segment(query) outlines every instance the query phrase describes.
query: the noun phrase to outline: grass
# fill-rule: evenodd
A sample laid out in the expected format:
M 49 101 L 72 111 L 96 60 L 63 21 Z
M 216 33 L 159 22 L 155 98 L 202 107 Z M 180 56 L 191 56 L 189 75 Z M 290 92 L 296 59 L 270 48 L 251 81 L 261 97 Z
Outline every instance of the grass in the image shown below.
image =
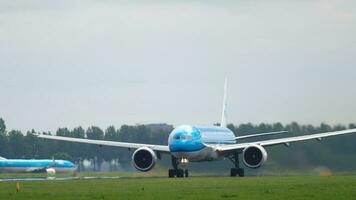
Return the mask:
M 158 178 L 134 178 L 112 179 L 88 180 L 54 181 L 29 181 L 20 183 L 20 192 L 16 192 L 16 182 L 0 182 L 0 200 L 4 199 L 8 200 L 15 199 L 49 199 L 54 200 L 58 199 L 62 200 L 69 199 L 77 200 L 86 199 L 143 199 L 147 200 L 154 199 L 192 199 L 196 200 L 203 199 L 247 199 L 251 200 L 256 199 L 298 199 L 302 200 L 309 199 L 354 199 L 356 196 L 356 176 L 331 176 L 327 177 L 309 176 L 285 176 L 281 177 L 275 176 L 270 177 L 246 177 L 242 178 L 222 177 L 195 177 L 178 179 Z

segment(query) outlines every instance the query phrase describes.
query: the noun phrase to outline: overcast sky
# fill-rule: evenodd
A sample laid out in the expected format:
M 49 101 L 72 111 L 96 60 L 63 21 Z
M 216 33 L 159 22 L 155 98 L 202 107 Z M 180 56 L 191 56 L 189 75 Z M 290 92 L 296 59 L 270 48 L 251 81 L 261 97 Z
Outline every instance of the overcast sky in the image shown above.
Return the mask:
M 296 122 L 317 124 L 325 122 L 334 124 L 356 122 L 356 0 L 331 0 L 211 1 L 119 1 L 107 0 L 93 1 L 66 0 L 58 1 L 36 0 L 0 0 L 0 116 L 6 121 L 8 129 L 53 131 L 60 127 L 70 127 L 95 125 L 105 128 L 110 125 L 166 122 L 174 125 L 187 124 L 210 124 L 220 121 L 224 76 L 229 77 L 228 110 L 228 122 L 237 124 L 248 122 Z

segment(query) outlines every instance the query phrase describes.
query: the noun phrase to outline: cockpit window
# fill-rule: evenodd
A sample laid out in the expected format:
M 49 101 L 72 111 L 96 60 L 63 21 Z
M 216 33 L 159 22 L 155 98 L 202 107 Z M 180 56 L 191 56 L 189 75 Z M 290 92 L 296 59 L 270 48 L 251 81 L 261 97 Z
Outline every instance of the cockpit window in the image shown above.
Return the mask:
M 174 138 L 176 140 L 188 140 L 192 139 L 192 136 L 190 135 L 175 135 Z

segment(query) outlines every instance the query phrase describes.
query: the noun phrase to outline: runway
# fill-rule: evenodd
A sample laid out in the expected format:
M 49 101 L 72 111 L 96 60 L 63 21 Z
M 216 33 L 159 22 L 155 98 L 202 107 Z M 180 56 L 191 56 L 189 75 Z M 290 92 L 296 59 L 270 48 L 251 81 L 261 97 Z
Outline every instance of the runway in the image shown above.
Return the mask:
M 110 176 L 99 176 L 95 177 L 48 177 L 30 178 L 32 177 L 26 178 L 2 178 L 1 177 L 0 182 L 8 182 L 25 181 L 58 181 L 75 180 L 84 180 L 101 179 L 120 179 L 123 177 L 117 177 L 119 176 L 114 177 Z

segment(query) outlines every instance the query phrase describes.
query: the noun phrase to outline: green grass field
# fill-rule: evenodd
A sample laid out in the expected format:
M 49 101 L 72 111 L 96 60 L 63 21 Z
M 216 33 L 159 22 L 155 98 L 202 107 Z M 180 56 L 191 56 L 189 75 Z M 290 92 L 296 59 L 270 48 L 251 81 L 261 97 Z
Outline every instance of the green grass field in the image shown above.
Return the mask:
M 178 179 L 158 178 L 135 178 L 88 180 L 54 181 L 32 181 L 20 182 L 20 191 L 16 193 L 16 182 L 0 182 L 0 200 L 21 199 L 44 199 L 57 200 L 71 199 L 75 200 L 88 199 L 142 199 L 146 200 L 153 199 L 192 199 L 196 200 L 201 199 L 244 199 L 248 200 L 255 199 L 299 199 L 303 200 L 308 199 L 356 199 L 356 176 L 332 176 L 328 177 L 306 176 L 285 176 L 283 177 L 274 176 L 270 177 L 246 177 L 242 178 L 220 177 L 195 177 Z

